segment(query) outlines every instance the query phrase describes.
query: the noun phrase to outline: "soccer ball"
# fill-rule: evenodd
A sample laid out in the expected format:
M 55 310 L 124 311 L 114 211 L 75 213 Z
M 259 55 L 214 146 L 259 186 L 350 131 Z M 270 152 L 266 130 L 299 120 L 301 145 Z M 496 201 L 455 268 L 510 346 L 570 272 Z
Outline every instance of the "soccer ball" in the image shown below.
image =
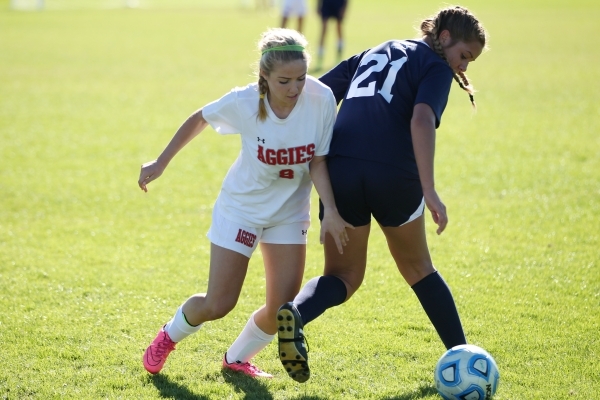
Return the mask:
M 447 400 L 484 400 L 491 399 L 497 389 L 499 382 L 499 372 L 496 362 L 490 354 L 478 346 L 467 344 L 453 347 L 443 354 L 437 363 L 434 375 L 436 387 L 441 397 Z

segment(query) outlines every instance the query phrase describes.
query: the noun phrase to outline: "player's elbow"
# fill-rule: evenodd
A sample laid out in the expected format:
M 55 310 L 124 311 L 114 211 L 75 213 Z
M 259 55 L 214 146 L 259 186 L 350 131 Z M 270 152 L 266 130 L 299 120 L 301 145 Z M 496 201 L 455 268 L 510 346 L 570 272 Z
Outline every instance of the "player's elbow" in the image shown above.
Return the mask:
M 413 118 L 411 121 L 411 132 L 413 133 L 426 132 L 435 132 L 435 121 L 431 122 L 433 121 L 423 118 Z
M 435 130 L 436 123 L 435 115 L 429 105 L 422 103 L 415 105 L 413 112 L 413 115 L 411 119 L 411 132 L 426 130 L 428 131 Z

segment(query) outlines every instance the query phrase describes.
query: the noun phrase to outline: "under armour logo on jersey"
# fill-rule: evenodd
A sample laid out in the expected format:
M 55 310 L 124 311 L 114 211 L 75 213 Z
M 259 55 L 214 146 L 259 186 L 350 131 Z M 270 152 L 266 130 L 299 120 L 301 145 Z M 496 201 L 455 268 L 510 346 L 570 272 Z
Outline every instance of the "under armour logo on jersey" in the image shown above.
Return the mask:
M 265 139 L 261 139 L 260 137 L 257 137 L 258 142 L 262 142 L 264 144 L 265 143 Z
M 308 231 L 306 230 L 302 230 L 302 235 L 306 235 Z

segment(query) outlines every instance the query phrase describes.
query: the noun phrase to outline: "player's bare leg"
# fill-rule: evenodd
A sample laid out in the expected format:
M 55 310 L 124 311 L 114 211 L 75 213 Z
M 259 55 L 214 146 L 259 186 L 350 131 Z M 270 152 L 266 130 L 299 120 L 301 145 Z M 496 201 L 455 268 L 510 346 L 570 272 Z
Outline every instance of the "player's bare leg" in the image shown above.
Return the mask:
M 237 252 L 212 244 L 211 245 L 211 253 L 208 288 L 206 293 L 202 293 L 191 296 L 182 306 L 183 312 L 188 322 L 192 325 L 196 325 L 221 318 L 228 314 L 235 306 L 238 300 L 248 267 L 249 258 Z
M 291 300 L 299 290 L 302 280 L 304 268 L 306 251 L 306 245 L 290 244 L 271 244 L 260 242 L 264 262 L 266 281 L 266 303 L 258 310 L 251 315 L 246 325 L 238 337 L 226 352 L 223 362 L 224 368 L 240 372 L 250 377 L 273 378 L 270 374 L 263 371 L 252 363 L 251 359 L 269 344 L 275 336 L 276 330 L 275 318 L 280 305 Z
M 319 42 L 319 46 L 317 54 L 317 65 L 316 67 L 317 71 L 321 69 L 322 69 L 324 55 L 325 49 L 325 39 L 327 31 L 327 19 L 322 18 L 321 21 L 321 32 Z
M 414 291 L 444 344 L 448 348 L 461 344 L 466 344 L 466 340 L 460 319 L 451 293 L 446 283 L 434 267 L 428 250 L 424 223 L 426 217 L 422 216 L 400 227 L 382 227 L 391 253 L 401 274 Z
M 265 243 L 260 243 L 265 266 L 266 284 L 266 304 L 254 314 L 254 320 L 257 326 L 264 332 L 268 334 L 276 334 L 278 327 L 276 316 L 281 305 L 291 301 L 299 290 L 303 277 L 306 253 L 306 245 L 289 244 L 285 245 Z M 279 353 L 283 360 L 292 352 L 285 349 L 295 344 L 283 343 L 280 339 Z M 303 360 L 290 360 L 289 368 L 302 369 L 302 365 L 296 363 L 300 361 L 306 361 L 306 356 Z M 284 367 L 287 363 L 285 359 Z
M 261 243 L 261 249 L 264 261 L 266 278 L 266 304 L 256 313 L 255 318 L 256 323 L 265 333 L 274 334 L 277 332 L 276 321 L 276 315 L 278 310 L 281 305 L 292 300 L 298 292 L 301 286 L 303 277 L 306 253 L 306 245 L 289 244 L 285 245 L 279 244 Z
M 425 277 L 435 271 L 428 248 L 426 238 L 424 222 L 424 217 L 423 215 L 413 221 L 399 227 L 381 227 L 387 241 L 389 250 L 396 263 L 398 269 L 408 284 L 412 286 Z
M 347 7 L 348 6 L 344 5 L 339 14 L 336 20 L 337 24 L 337 36 L 338 40 L 337 45 L 337 62 L 341 61 L 343 54 L 344 43 L 343 36 L 343 23 Z
M 237 302 L 245 276 L 248 264 L 249 258 L 233 251 L 211 244 L 211 255 L 209 277 L 209 284 L 207 293 L 202 293 L 191 296 L 177 311 L 174 317 L 163 327 L 159 331 L 156 337 L 144 353 L 143 362 L 145 369 L 152 374 L 156 374 L 161 371 L 169 355 L 175 348 L 176 343 L 199 330 L 203 322 L 220 318 L 225 315 L 234 307 Z
M 348 245 L 344 247 L 344 253 L 340 254 L 333 239 L 330 235 L 327 235 L 324 245 L 325 264 L 324 271 L 324 276 L 335 276 L 344 282 L 347 290 L 346 300 L 350 298 L 358 289 L 362 283 L 365 274 L 367 259 L 367 249 L 371 226 L 371 224 L 353 228 L 347 230 L 349 240 Z
M 343 55 L 343 51 L 344 45 L 342 28 L 343 26 L 343 21 L 340 17 L 340 19 L 338 19 L 336 23 L 337 33 L 337 49 L 336 47 L 337 62 L 341 61 Z
M 299 16 L 298 19 L 298 32 L 302 33 L 303 29 L 304 22 L 304 18 L 301 16 Z

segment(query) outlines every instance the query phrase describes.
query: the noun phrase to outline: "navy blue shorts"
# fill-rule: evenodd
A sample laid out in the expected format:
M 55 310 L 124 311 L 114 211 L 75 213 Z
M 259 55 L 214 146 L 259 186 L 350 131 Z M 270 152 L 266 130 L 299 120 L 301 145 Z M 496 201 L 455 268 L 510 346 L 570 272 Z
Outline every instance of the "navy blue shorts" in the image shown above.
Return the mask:
M 347 0 L 323 0 L 322 3 L 321 8 L 319 12 L 323 20 L 329 19 L 330 18 L 334 18 L 340 20 L 343 18 L 343 13 L 347 3 Z
M 336 204 L 339 214 L 344 220 L 356 227 L 363 226 L 370 223 L 372 215 L 379 224 L 385 227 L 397 227 L 413 220 L 422 215 L 424 210 L 424 201 L 421 184 L 418 179 L 406 178 L 406 173 L 398 168 L 381 163 L 353 158 L 335 156 L 327 160 L 331 183 Z M 320 208 L 319 219 L 323 219 L 323 206 L 320 201 Z

